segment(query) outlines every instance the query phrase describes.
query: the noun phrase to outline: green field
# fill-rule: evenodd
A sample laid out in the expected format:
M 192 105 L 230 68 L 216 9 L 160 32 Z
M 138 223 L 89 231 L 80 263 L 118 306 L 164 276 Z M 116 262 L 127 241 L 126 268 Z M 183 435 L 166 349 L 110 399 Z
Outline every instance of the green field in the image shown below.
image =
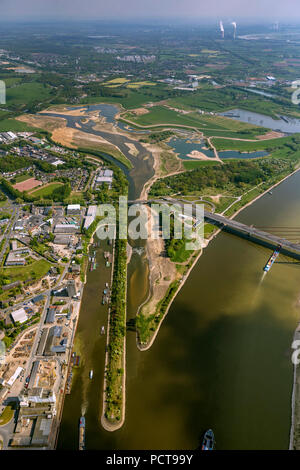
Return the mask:
M 132 109 L 140 106 L 149 101 L 150 101 L 149 95 L 143 94 L 143 92 L 136 89 L 127 89 L 123 96 L 121 93 L 120 96 L 110 96 L 106 97 L 100 96 L 93 96 L 87 97 L 82 100 L 80 104 L 107 103 L 116 104 L 120 104 L 126 109 Z
M 53 191 L 63 184 L 62 183 L 56 182 L 54 183 L 52 183 L 47 186 L 43 187 L 40 188 L 31 192 L 30 194 L 34 196 L 47 197 L 51 195 L 52 195 Z
M 16 183 L 20 183 L 21 182 L 26 181 L 26 180 L 31 178 L 31 176 L 27 174 L 22 174 L 24 175 L 20 175 L 15 178 L 16 182 Z
M 43 84 L 32 82 L 30 83 L 23 83 L 18 86 L 12 88 L 8 88 L 6 94 L 6 101 L 8 106 L 12 105 L 16 105 L 28 103 L 35 101 L 42 101 L 51 97 L 48 87 L 47 89 Z
M 214 161 L 215 162 L 211 162 L 206 160 L 201 161 L 199 160 L 197 161 L 194 160 L 190 161 L 183 161 L 184 168 L 187 170 L 191 170 L 197 168 L 207 166 L 219 165 L 221 163 Z
M 4 277 L 9 280 L 9 283 L 18 280 L 25 281 L 31 278 L 36 280 L 40 279 L 45 276 L 50 269 L 51 265 L 47 260 L 41 259 L 42 260 L 37 260 L 27 266 L 6 267 L 0 268 L 0 277 Z
M 192 93 L 186 93 L 182 96 L 168 100 L 168 104 L 177 107 L 182 107 L 192 109 L 197 108 L 205 111 L 222 112 L 232 109 L 238 108 L 256 112 L 271 116 L 276 119 L 279 114 L 292 114 L 300 111 L 296 106 L 291 105 L 291 101 L 287 99 L 283 99 L 281 104 L 265 97 L 262 99 L 258 96 L 237 87 L 229 86 L 217 89 L 210 86 L 201 87 L 200 89 Z
M 25 123 L 11 118 L 6 118 L 8 119 L 5 119 L 0 120 L 0 132 L 11 131 L 21 132 L 28 131 L 37 131 L 37 129 L 29 126 Z M 1 115 L 0 114 L 0 119 L 1 119 Z
M 150 108 L 149 113 L 138 116 L 131 112 L 123 114 L 122 117 L 125 121 L 127 119 L 140 126 L 170 125 L 196 128 L 202 131 L 207 135 L 211 135 L 220 134 L 224 136 L 231 135 L 235 136 L 237 132 L 244 138 L 264 133 L 265 129 L 254 126 L 231 119 L 215 115 L 204 115 L 194 112 L 187 114 L 180 113 L 176 111 L 163 106 L 155 106 Z
M 262 140 L 255 142 L 242 141 L 225 139 L 218 138 L 214 139 L 213 137 L 212 142 L 217 150 L 235 150 L 243 152 L 247 152 L 263 150 L 271 150 L 278 149 L 278 147 L 288 144 L 293 144 L 293 137 L 284 137 L 276 139 L 268 140 Z

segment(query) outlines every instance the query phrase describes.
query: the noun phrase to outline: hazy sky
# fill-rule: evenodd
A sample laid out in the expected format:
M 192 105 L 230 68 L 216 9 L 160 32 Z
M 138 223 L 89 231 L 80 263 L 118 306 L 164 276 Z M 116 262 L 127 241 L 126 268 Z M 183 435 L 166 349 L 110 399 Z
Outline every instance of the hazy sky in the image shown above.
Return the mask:
M 0 0 L 0 19 L 10 18 L 19 20 L 23 18 L 27 20 L 39 18 L 60 18 L 81 19 L 85 18 L 98 19 L 114 18 L 118 20 L 134 18 L 191 18 L 195 19 L 207 17 L 218 18 L 234 17 L 238 18 L 243 17 L 259 18 L 268 20 L 273 19 L 289 19 L 300 20 L 300 0 L 181 0 Z

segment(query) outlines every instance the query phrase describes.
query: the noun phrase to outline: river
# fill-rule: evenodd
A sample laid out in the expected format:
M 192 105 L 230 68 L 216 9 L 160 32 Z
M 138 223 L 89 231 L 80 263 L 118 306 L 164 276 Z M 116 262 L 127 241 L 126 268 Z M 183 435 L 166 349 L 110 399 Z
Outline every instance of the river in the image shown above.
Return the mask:
M 278 119 L 275 119 L 269 116 L 254 112 L 240 109 L 234 109 L 219 114 L 222 116 L 225 116 L 247 123 L 254 125 L 265 127 L 270 129 L 288 134 L 291 134 L 300 132 L 300 119 L 283 116 L 278 116 Z
M 79 334 L 88 342 L 89 368 L 93 367 L 95 380 L 89 381 L 87 368 L 82 365 L 74 381 L 71 394 L 66 397 L 57 449 L 78 449 L 78 421 L 84 410 L 86 418 L 86 449 L 196 449 L 204 431 L 211 427 L 215 432 L 217 449 L 287 449 L 289 441 L 292 383 L 291 343 L 300 312 L 298 301 L 300 290 L 300 265 L 282 256 L 263 280 L 262 269 L 270 254 L 269 250 L 223 232 L 210 243 L 173 303 L 153 346 L 147 352 L 140 352 L 136 347 L 134 331 L 127 331 L 127 346 L 126 422 L 120 430 L 110 433 L 101 428 L 99 418 L 102 405 L 102 390 L 104 367 L 104 347 L 95 336 L 97 311 L 94 295 L 96 274 L 88 272 L 88 281 L 84 291 L 83 303 L 78 326 Z M 300 226 L 300 173 L 296 173 L 273 190 L 273 194 L 264 196 L 240 213 L 236 220 L 257 226 L 291 227 Z M 135 252 L 130 263 L 128 275 L 128 321 L 135 316 L 138 305 L 147 295 L 147 282 L 146 257 Z M 99 281 L 103 274 L 99 271 Z M 83 394 L 85 405 L 83 411 Z

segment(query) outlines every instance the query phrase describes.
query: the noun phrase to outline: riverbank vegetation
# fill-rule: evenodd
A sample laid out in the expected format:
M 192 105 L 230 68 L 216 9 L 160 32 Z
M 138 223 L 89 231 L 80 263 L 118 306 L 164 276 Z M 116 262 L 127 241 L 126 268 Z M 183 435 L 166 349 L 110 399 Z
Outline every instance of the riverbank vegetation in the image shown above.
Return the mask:
M 123 409 L 125 397 L 124 382 L 125 345 L 126 323 L 126 301 L 127 279 L 127 241 L 116 239 L 115 243 L 113 281 L 111 296 L 111 306 L 109 316 L 109 338 L 107 352 L 107 361 L 105 373 L 105 393 L 104 414 L 109 423 L 113 424 L 120 423 L 123 417 Z
M 156 309 L 154 313 L 150 315 L 138 314 L 136 318 L 136 326 L 138 338 L 138 341 L 141 347 L 142 348 L 148 345 L 151 338 L 155 332 L 159 324 L 167 310 L 176 293 L 179 286 L 179 281 L 175 281 L 171 283 L 166 294 L 162 300 L 158 303 Z
M 223 165 L 201 166 L 186 172 L 175 176 L 166 177 L 156 181 L 152 186 L 150 192 L 150 197 L 178 195 L 212 196 L 219 201 L 220 195 L 239 197 L 257 185 L 261 185 L 261 189 L 272 184 L 292 172 L 295 168 L 296 164 L 300 159 L 300 153 L 297 155 L 293 154 L 291 158 L 287 157 L 283 158 L 273 158 L 271 157 L 249 161 L 234 160 L 225 162 Z M 249 193 L 251 199 L 253 194 Z

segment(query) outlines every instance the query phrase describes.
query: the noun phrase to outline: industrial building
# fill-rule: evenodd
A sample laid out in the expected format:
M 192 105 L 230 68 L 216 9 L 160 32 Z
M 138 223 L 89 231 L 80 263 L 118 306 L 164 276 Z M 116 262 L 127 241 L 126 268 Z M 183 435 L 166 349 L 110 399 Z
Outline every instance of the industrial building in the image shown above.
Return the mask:
M 39 356 L 43 355 L 45 347 L 48 334 L 48 328 L 44 328 L 42 331 L 41 337 L 39 343 L 37 350 L 37 355 Z
M 20 375 L 24 370 L 22 367 L 18 367 L 15 372 L 12 376 L 7 382 L 7 384 L 10 388 L 18 378 Z
M 86 215 L 84 222 L 84 226 L 83 227 L 84 229 L 88 229 L 91 224 L 92 224 L 96 217 L 97 211 L 97 207 L 96 205 L 92 205 L 88 207 Z
M 96 176 L 94 182 L 94 186 L 96 190 L 98 186 L 100 186 L 104 183 L 108 184 L 108 185 L 110 189 L 113 181 L 113 171 L 109 169 L 101 169 Z
M 11 316 L 15 324 L 16 323 L 18 322 L 21 323 L 21 324 L 27 321 L 28 319 L 26 311 L 25 312 L 24 308 L 21 308 L 11 313 Z
M 72 297 L 76 296 L 76 288 L 75 281 L 73 280 L 69 280 L 67 283 L 67 288 L 68 296 L 72 298 Z
M 45 356 L 54 356 L 55 354 L 64 353 L 66 352 L 67 342 L 67 340 L 66 333 L 63 333 L 63 328 L 60 326 L 54 326 L 50 328 L 47 339 L 45 348 L 44 353 Z
M 24 254 L 28 254 L 30 253 L 30 249 L 25 247 L 17 249 L 16 249 L 10 252 L 7 257 L 5 263 L 6 266 L 23 265 L 27 264 L 25 258 L 20 255 Z
M 27 392 L 27 394 L 20 397 L 20 406 L 17 423 L 14 432 L 13 438 L 10 444 L 13 447 L 26 447 L 30 446 L 39 447 L 44 447 L 48 445 L 53 418 L 56 414 L 56 397 L 52 390 L 38 387 Z
M 79 230 L 79 226 L 76 224 L 56 224 L 54 229 L 54 233 L 69 234 L 75 233 Z
M 58 234 L 60 235 L 56 235 L 54 240 L 54 244 L 60 245 L 64 245 L 67 246 L 72 242 L 72 238 L 71 235 Z
M 54 323 L 55 321 L 56 307 L 50 306 L 48 309 L 48 310 L 45 322 L 47 324 Z
M 67 214 L 70 215 L 80 215 L 81 211 L 80 210 L 80 204 L 69 204 L 67 207 Z
M 37 374 L 39 369 L 40 361 L 38 360 L 34 362 L 32 368 L 28 385 L 28 390 L 34 387 L 35 385 Z

